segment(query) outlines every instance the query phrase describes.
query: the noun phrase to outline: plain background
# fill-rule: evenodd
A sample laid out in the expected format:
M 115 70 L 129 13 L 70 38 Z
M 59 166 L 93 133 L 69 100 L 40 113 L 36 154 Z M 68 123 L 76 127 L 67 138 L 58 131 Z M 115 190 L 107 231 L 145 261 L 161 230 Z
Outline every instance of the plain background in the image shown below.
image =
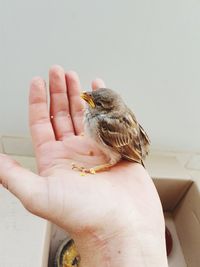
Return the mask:
M 83 90 L 88 90 L 92 79 L 99 77 L 104 79 L 108 87 L 112 88 L 121 93 L 125 101 L 135 112 L 138 119 L 147 131 L 152 141 L 153 148 L 158 149 L 189 151 L 200 151 L 200 124 L 199 120 L 200 110 L 199 104 L 200 98 L 200 2 L 196 0 L 126 0 L 122 1 L 110 0 L 71 1 L 65 0 L 54 1 L 44 0 L 20 1 L 0 0 L 0 134 L 23 136 L 29 135 L 28 127 L 27 104 L 29 81 L 34 76 L 39 75 L 47 79 L 49 67 L 54 64 L 60 64 L 67 70 L 76 70 L 80 76 Z

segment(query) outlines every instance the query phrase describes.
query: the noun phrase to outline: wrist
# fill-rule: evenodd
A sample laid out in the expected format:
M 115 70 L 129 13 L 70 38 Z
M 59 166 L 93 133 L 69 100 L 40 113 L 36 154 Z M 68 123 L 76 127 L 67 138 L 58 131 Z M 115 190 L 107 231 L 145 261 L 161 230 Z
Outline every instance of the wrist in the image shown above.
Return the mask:
M 87 230 L 80 234 L 74 236 L 74 239 L 80 254 L 81 260 L 80 267 L 103 267 L 101 266 L 110 267 L 124 267 L 135 266 L 140 267 L 146 266 L 150 267 L 163 266 L 163 267 L 167 266 L 167 260 L 165 244 L 164 225 L 161 234 L 159 231 L 155 233 L 150 229 L 141 226 L 140 228 L 130 226 L 130 222 L 124 229 L 124 227 L 116 229 L 114 225 L 111 226 L 109 231 L 106 229 L 100 231 L 94 230 L 96 231 Z

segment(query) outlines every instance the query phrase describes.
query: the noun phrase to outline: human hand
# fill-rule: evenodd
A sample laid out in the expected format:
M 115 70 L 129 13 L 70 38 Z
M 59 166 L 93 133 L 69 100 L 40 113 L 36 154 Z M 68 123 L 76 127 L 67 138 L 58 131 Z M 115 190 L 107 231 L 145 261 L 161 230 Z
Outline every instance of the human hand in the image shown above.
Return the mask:
M 83 103 L 79 96 L 80 92 L 80 85 L 78 77 L 74 72 L 65 73 L 61 67 L 56 66 L 51 68 L 49 76 L 50 82 L 50 114 L 47 105 L 47 95 L 44 81 L 40 78 L 33 79 L 31 83 L 29 105 L 30 115 L 30 126 L 38 167 L 39 175 L 34 174 L 20 166 L 14 161 L 4 155 L 0 155 L 0 182 L 21 200 L 24 206 L 31 212 L 55 223 L 69 232 L 74 239 L 81 254 L 81 266 L 93 267 L 110 265 L 111 266 L 129 266 L 134 263 L 138 267 L 148 260 L 148 266 L 166 266 L 165 237 L 164 233 L 165 229 L 161 205 L 156 190 L 150 177 L 141 165 L 122 161 L 108 172 L 91 175 L 81 176 L 79 172 L 72 170 L 71 163 L 76 160 L 89 166 L 94 164 L 98 165 L 105 161 L 104 155 L 95 146 L 94 142 L 81 134 L 83 130 L 82 120 L 83 116 Z M 104 86 L 103 81 L 98 79 L 92 83 L 93 89 Z M 161 252 L 156 251 L 158 246 Z M 146 257 L 141 257 L 144 253 Z

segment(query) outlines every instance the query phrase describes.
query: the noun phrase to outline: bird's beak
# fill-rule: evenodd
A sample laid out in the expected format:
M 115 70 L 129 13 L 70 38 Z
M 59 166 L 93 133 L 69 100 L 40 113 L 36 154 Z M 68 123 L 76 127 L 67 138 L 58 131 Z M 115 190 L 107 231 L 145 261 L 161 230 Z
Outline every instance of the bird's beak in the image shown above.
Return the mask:
M 95 104 L 92 97 L 89 93 L 85 92 L 82 92 L 80 96 L 81 96 L 82 100 L 83 98 L 93 109 L 95 106 Z

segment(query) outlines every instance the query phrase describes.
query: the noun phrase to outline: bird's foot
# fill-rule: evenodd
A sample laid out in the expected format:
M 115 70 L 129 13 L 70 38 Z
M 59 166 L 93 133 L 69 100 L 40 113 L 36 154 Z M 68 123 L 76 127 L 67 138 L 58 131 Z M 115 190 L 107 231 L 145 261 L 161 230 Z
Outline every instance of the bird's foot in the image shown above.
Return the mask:
M 96 166 L 90 169 L 91 170 L 95 173 L 98 172 L 108 171 L 113 165 L 114 167 L 114 164 L 108 163 L 106 164 L 104 164 Z
M 82 166 L 77 165 L 74 163 L 72 163 L 72 169 L 78 170 L 79 171 L 84 174 L 88 173 L 92 174 L 96 174 L 95 173 L 109 170 L 113 165 L 114 167 L 114 164 L 109 163 L 100 165 L 90 168 L 86 168 Z
M 85 176 L 86 174 L 87 173 L 94 174 L 97 172 L 92 168 L 86 168 L 82 166 L 80 166 L 74 163 L 72 163 L 72 169 L 75 170 L 80 171 L 81 172 L 81 176 Z
M 72 163 L 71 166 L 72 164 L 72 169 L 79 171 L 81 171 L 81 172 L 85 170 L 85 167 L 77 165 L 78 164 Z

